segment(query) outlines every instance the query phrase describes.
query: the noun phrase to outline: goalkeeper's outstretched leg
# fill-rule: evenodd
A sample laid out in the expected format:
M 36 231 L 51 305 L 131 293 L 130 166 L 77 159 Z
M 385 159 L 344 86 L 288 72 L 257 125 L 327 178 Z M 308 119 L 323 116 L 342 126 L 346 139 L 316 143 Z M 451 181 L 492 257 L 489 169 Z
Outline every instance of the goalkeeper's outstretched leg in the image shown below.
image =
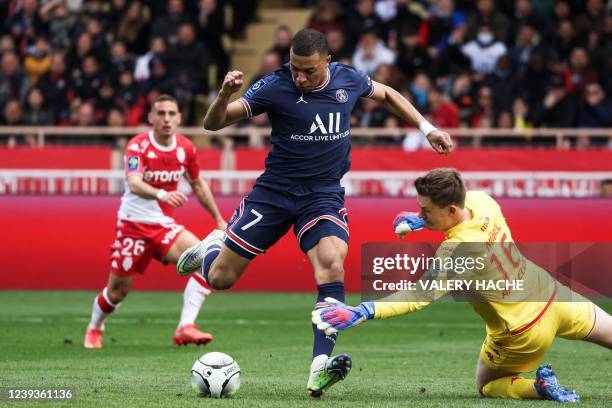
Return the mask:
M 581 339 L 612 349 L 612 316 L 591 302 L 553 302 L 552 310 L 548 312 L 559 316 L 558 320 L 545 315 L 541 325 L 554 321 L 560 323 L 555 329 L 545 330 L 538 326 L 510 340 L 515 346 L 512 351 L 516 352 L 521 344 L 530 345 L 531 353 L 511 354 L 504 345 L 486 338 L 477 365 L 477 383 L 479 392 L 486 397 L 522 399 L 544 399 L 562 402 L 579 402 L 580 396 L 570 388 L 562 386 L 550 365 L 542 365 L 536 371 L 536 379 L 529 379 L 522 377 L 522 373 L 533 370 L 550 346 L 554 336 L 577 340 Z M 506 369 L 511 367 L 524 367 L 524 369 Z M 531 354 L 532 361 L 528 361 Z
M 540 366 L 537 370 L 535 379 L 524 378 L 520 373 L 493 369 L 485 364 L 480 357 L 477 364 L 477 383 L 480 394 L 485 397 L 498 398 L 527 399 L 542 399 L 551 400 L 559 402 L 579 402 L 581 397 L 574 391 L 561 385 L 550 365 L 546 365 Z

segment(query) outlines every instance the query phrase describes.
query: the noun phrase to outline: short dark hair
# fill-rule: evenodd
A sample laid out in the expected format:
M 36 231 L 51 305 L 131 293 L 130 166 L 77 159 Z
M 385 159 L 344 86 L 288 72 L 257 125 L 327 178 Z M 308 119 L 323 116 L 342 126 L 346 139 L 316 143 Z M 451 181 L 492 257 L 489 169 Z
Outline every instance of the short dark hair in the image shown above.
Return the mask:
M 314 29 L 307 28 L 301 30 L 296 33 L 292 40 L 291 47 L 294 54 L 301 56 L 307 57 L 317 52 L 320 56 L 325 56 L 329 55 L 329 47 L 326 38 L 324 34 Z
M 161 94 L 155 98 L 151 104 L 151 110 L 152 112 L 156 104 L 161 102 L 168 101 L 175 103 L 177 107 L 180 111 L 178 100 L 173 96 L 168 94 Z
M 425 176 L 419 177 L 415 180 L 415 186 L 419 195 L 429 197 L 432 202 L 440 207 L 445 207 L 449 205 L 455 205 L 464 208 L 466 191 L 462 178 L 459 172 L 452 168 L 439 168 L 430 171 Z

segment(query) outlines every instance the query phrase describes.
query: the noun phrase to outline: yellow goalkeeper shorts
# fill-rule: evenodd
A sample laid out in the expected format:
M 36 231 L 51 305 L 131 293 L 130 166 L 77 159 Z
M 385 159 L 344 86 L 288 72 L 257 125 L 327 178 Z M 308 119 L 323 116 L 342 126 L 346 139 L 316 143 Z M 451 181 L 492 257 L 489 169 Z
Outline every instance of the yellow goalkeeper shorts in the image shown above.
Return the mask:
M 581 340 L 589 335 L 595 323 L 595 312 L 593 303 L 587 301 L 583 302 L 551 302 L 546 310 L 532 322 L 524 326 L 525 330 L 520 329 L 507 335 L 501 336 L 495 336 L 487 335 L 482 345 L 480 355 L 485 364 L 492 368 L 513 372 L 529 372 L 535 370 L 550 347 L 555 336 L 575 340 Z

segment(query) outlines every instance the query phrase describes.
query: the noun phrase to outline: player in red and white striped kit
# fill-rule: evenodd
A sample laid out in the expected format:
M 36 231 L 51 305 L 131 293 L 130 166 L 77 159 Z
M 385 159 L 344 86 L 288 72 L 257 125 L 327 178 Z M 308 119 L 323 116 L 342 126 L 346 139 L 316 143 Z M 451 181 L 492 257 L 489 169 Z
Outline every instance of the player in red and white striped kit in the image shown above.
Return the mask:
M 115 241 L 111 249 L 111 265 L 108 284 L 94 300 L 91 320 L 87 328 L 84 341 L 85 348 L 101 348 L 105 320 L 119 305 L 130 290 L 133 274 L 143 274 L 152 257 L 164 263 L 176 263 L 181 253 L 199 242 L 198 238 L 183 226 L 175 223 L 172 215 L 174 208 L 182 206 L 187 200 L 187 196 L 177 190 L 179 179 L 185 174 L 198 200 L 214 218 L 217 229 L 225 230 L 226 224 L 217 207 L 207 183 L 200 177 L 195 148 L 189 139 L 174 132 L 182 120 L 176 99 L 167 95 L 161 95 L 153 102 L 148 119 L 153 128 L 150 132 L 136 136 L 128 142 L 125 155 L 126 185 L 118 215 Z M 206 344 L 212 340 L 212 335 L 198 330 L 195 321 L 204 300 L 210 292 L 200 275 L 192 274 L 184 290 L 184 301 L 180 321 L 173 338 L 175 344 Z

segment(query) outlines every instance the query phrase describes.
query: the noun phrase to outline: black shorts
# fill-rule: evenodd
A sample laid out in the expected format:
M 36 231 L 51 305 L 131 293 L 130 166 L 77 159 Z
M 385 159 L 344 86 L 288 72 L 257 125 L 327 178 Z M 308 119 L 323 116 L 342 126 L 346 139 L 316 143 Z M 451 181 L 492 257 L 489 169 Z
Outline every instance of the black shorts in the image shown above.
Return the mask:
M 249 195 L 245 197 L 235 211 L 228 225 L 225 242 L 226 246 L 245 258 L 251 259 L 264 252 L 278 241 L 292 226 L 301 249 L 305 253 L 314 247 L 321 238 L 328 236 L 336 236 L 348 243 L 349 233 L 347 211 L 344 205 L 344 194 L 340 192 L 314 192 L 303 195 L 297 195 L 263 186 L 256 186 Z

